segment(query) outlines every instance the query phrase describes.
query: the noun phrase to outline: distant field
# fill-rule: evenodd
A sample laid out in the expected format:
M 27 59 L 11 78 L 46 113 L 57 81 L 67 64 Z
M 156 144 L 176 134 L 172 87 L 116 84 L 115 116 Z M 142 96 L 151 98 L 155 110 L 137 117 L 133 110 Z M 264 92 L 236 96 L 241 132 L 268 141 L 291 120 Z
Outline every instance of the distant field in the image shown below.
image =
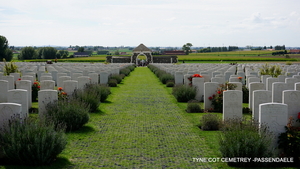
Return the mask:
M 275 52 L 273 51 L 234 51 L 230 52 L 223 52 L 201 53 L 192 53 L 188 55 L 177 55 L 179 63 L 184 61 L 188 63 L 207 62 L 221 62 L 225 63 L 230 62 L 235 62 L 240 61 L 238 62 L 261 61 L 266 61 L 270 62 L 274 61 L 279 62 L 292 61 L 290 62 L 300 61 L 300 54 L 288 54 L 288 59 L 285 54 L 285 56 L 272 56 L 272 52 Z M 102 62 L 106 61 L 106 55 L 97 55 L 95 51 L 91 57 L 70 58 L 64 59 L 58 59 L 59 62 Z M 132 52 L 128 50 L 118 50 L 121 52 L 127 52 L 127 55 L 119 55 L 125 57 L 130 57 Z M 14 60 L 17 60 L 17 56 L 15 54 L 14 56 Z M 44 60 L 29 60 L 32 61 L 46 61 Z M 70 52 L 70 55 L 74 53 Z M 161 56 L 159 55 L 153 55 L 156 56 Z

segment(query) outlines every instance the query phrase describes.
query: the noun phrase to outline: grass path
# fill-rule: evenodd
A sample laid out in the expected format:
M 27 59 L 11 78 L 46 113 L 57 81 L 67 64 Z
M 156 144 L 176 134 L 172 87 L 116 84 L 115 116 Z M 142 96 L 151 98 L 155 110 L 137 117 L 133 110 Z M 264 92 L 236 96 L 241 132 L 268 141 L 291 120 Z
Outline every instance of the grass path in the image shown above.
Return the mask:
M 86 128 L 87 132 L 84 136 L 80 133 L 70 133 L 71 141 L 68 145 L 67 149 L 63 154 L 69 156 L 69 160 L 73 164 L 75 168 L 97 168 L 101 167 L 108 168 L 213 168 L 207 163 L 201 163 L 193 162 L 193 157 L 202 157 L 207 150 L 204 145 L 204 140 L 199 136 L 197 127 L 193 126 L 188 120 L 184 118 L 183 114 L 179 107 L 174 103 L 173 98 L 164 88 L 153 73 L 147 67 L 141 67 L 135 69 L 123 82 L 119 87 L 112 89 L 113 94 L 108 98 L 109 102 L 100 105 L 102 113 L 92 114 L 88 127 Z

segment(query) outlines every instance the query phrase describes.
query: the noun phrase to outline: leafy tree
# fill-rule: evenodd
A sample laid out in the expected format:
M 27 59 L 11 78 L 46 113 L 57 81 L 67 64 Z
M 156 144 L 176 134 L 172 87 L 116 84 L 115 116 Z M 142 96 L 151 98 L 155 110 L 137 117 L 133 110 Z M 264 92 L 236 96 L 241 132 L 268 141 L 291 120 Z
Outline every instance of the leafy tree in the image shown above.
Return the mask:
M 33 59 L 37 58 L 38 54 L 36 50 L 32 47 L 24 47 L 21 52 L 19 58 L 21 60 Z
M 55 59 L 56 57 L 57 49 L 56 49 L 52 47 L 42 47 L 44 48 L 40 48 L 39 54 L 41 54 L 41 58 L 46 59 Z
M 12 51 L 8 48 L 8 39 L 7 41 L 6 37 L 0 35 L 0 60 L 1 62 L 4 58 L 7 62 L 8 61 L 12 60 L 13 55 Z
M 56 55 L 57 57 L 57 59 L 63 58 L 67 58 L 69 54 L 70 53 L 66 50 L 59 50 Z
M 182 50 L 184 50 L 187 56 L 191 51 L 191 47 L 194 46 L 190 43 L 187 43 L 183 45 Z
M 84 52 L 84 47 L 79 47 L 78 50 L 78 52 Z

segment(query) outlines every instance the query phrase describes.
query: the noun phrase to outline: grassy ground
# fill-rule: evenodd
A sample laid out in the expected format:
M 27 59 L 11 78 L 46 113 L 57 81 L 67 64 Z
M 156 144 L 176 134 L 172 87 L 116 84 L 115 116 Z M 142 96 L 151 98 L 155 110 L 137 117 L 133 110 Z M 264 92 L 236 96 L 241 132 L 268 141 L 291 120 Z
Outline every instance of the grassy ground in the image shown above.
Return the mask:
M 159 83 L 157 78 L 152 74 L 148 68 L 137 68 L 130 76 L 124 80 L 124 84 L 112 90 L 113 94 L 109 97 L 108 102 L 101 106 L 101 113 L 92 114 L 91 121 L 89 125 L 90 130 L 83 138 L 82 133 L 70 133 L 68 135 L 72 141 L 68 144 L 68 149 L 61 155 L 68 157 L 73 165 L 77 168 L 97 168 L 101 167 L 108 168 L 212 168 L 208 163 L 196 163 L 192 161 L 192 157 L 200 157 L 207 154 L 211 151 L 206 147 L 203 138 L 200 137 L 198 128 L 194 126 L 185 118 L 183 113 L 174 102 L 173 97 L 167 93 L 163 86 Z

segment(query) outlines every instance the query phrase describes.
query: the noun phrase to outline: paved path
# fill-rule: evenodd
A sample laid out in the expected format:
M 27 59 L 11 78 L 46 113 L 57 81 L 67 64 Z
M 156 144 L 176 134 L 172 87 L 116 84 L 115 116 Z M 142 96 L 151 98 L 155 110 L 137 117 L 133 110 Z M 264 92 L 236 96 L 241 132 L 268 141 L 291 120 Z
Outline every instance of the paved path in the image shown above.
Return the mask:
M 204 141 L 200 137 L 197 128 L 184 118 L 183 113 L 172 101 L 173 97 L 164 88 L 153 73 L 147 67 L 138 67 L 129 76 L 125 78 L 122 85 L 118 88 L 114 89 L 113 93 L 109 98 L 110 103 L 105 104 L 101 110 L 105 113 L 97 120 L 92 117 L 90 123 L 96 126 L 96 134 L 91 134 L 89 139 L 78 140 L 78 142 L 72 144 L 80 144 L 83 146 L 81 155 L 74 155 L 71 161 L 77 168 L 97 168 L 101 167 L 108 168 L 150 168 L 154 169 L 159 168 L 212 168 L 209 163 L 201 163 L 193 162 L 193 157 L 202 157 L 207 150 L 202 145 Z M 92 149 L 93 144 L 100 145 L 101 149 Z M 85 165 L 81 166 L 81 161 L 84 161 Z

